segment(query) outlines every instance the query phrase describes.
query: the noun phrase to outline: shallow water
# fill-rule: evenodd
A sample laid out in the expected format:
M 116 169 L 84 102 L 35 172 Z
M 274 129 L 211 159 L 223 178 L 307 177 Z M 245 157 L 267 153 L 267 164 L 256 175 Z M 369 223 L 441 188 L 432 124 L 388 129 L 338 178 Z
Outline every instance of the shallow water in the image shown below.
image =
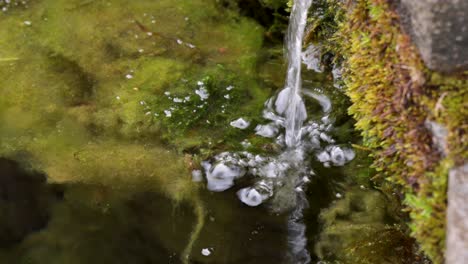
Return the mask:
M 265 117 L 265 103 L 270 97 L 277 100 L 284 85 L 287 65 L 283 58 L 282 45 L 266 40 L 263 27 L 251 18 L 241 16 L 238 10 L 213 0 L 109 1 L 48 0 L 34 1 L 0 1 L 0 108 L 0 263 L 300 263 L 291 253 L 292 230 L 298 231 L 311 262 L 374 263 L 413 263 L 414 248 L 404 232 L 394 226 L 398 221 L 389 198 L 371 187 L 368 152 L 356 148 L 354 161 L 323 160 L 322 148 L 307 147 L 299 161 L 290 158 L 282 145 L 268 135 L 284 135 L 284 126 L 255 127 L 274 121 Z M 320 140 L 324 142 L 331 140 L 344 149 L 360 142 L 359 134 L 352 129 L 353 121 L 346 113 L 348 102 L 329 68 L 317 72 L 302 63 L 302 99 L 310 124 L 333 124 Z M 244 151 L 275 163 L 292 160 L 297 163 L 293 171 L 296 177 L 307 169 L 309 182 L 296 196 L 297 181 L 286 181 L 260 204 L 253 200 L 257 195 L 251 192 L 243 202 L 237 198 L 262 179 L 253 170 L 263 168 L 258 164 L 248 167 L 247 176 L 217 186 L 214 193 L 207 183 L 203 161 L 215 164 L 217 155 L 224 152 L 239 153 Z M 297 199 L 303 199 L 300 226 L 291 226 Z M 286 179 L 293 179 L 290 170 L 281 171 Z M 384 231 L 394 240 L 375 236 Z M 242 117 L 246 122 L 230 123 Z

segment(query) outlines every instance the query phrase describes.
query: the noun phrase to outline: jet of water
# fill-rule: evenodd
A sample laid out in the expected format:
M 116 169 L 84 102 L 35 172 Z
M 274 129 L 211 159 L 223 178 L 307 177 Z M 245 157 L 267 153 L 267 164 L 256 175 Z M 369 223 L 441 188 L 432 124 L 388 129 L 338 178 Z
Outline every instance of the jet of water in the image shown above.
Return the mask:
M 294 147 L 298 143 L 300 135 L 299 131 L 307 117 L 307 115 L 304 103 L 300 95 L 301 89 L 301 85 L 302 45 L 308 10 L 313 0 L 295 0 L 292 8 L 286 39 L 286 45 L 285 45 L 288 63 L 288 69 L 285 87 L 278 97 L 276 104 L 279 113 L 285 115 L 285 125 L 286 131 L 285 140 L 287 147 Z

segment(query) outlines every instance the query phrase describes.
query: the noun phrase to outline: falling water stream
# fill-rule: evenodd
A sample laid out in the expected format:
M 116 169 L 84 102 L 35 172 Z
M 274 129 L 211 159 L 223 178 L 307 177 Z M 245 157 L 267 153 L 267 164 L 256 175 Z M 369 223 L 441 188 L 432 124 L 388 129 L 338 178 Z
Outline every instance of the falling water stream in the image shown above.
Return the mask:
M 302 46 L 303 38 L 307 17 L 307 13 L 312 1 L 310 0 L 300 0 L 294 2 L 290 18 L 288 30 L 286 38 L 286 49 L 288 64 L 288 68 L 285 88 L 280 94 L 276 104 L 279 113 L 285 115 L 285 127 L 286 131 L 285 138 L 286 145 L 291 148 L 295 147 L 298 143 L 300 134 L 299 133 L 303 123 L 307 116 L 304 103 L 300 95 L 301 89 L 301 70 Z
M 322 94 L 302 89 L 301 74 L 302 63 L 308 64 L 312 54 L 302 52 L 304 30 L 306 25 L 308 9 L 311 5 L 312 0 L 296 0 L 293 5 L 285 44 L 288 63 L 287 75 L 285 87 L 277 95 L 266 102 L 263 114 L 266 124 L 258 124 L 255 129 L 257 135 L 268 138 L 272 138 L 281 149 L 278 154 L 266 156 L 253 154 L 246 151 L 240 152 L 225 152 L 218 155 L 211 161 L 206 161 L 202 164 L 206 172 L 207 186 L 209 190 L 218 192 L 226 190 L 234 186 L 236 180 L 242 177 L 249 177 L 254 180 L 252 185 L 238 190 L 237 195 L 244 204 L 251 206 L 257 206 L 265 202 L 273 212 L 289 212 L 288 224 L 288 244 L 289 248 L 288 257 L 290 263 L 310 263 L 311 258 L 307 249 L 306 226 L 303 220 L 303 212 L 309 206 L 305 192 L 306 184 L 311 181 L 310 177 L 316 174 L 310 166 L 309 157 L 313 156 L 327 167 L 334 166 L 341 166 L 354 158 L 353 150 L 335 145 L 335 141 L 329 134 L 333 127 L 333 121 L 329 116 L 331 109 L 331 102 L 329 98 Z M 321 120 L 308 120 L 307 110 L 302 95 L 310 96 L 321 105 L 323 114 Z M 231 122 L 232 126 L 242 130 L 250 127 L 250 121 L 240 118 Z

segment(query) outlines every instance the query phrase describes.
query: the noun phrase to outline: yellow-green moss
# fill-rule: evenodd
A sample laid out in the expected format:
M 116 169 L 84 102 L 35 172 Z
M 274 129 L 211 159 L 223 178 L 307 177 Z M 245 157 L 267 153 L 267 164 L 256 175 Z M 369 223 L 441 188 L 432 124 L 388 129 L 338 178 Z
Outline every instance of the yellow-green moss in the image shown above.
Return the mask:
M 345 90 L 353 103 L 348 112 L 356 119 L 356 126 L 362 133 L 365 145 L 373 150 L 374 167 L 378 173 L 374 178 L 385 189 L 389 189 L 388 184 L 394 184 L 393 189 L 398 188 L 405 196 L 404 202 L 411 218 L 409 224 L 413 235 L 418 241 L 423 251 L 436 263 L 442 263 L 444 256 L 446 195 L 448 170 L 455 164 L 459 164 L 466 159 L 467 140 L 466 135 L 468 77 L 463 73 L 446 76 L 429 71 L 424 65 L 410 39 L 401 29 L 398 15 L 386 0 L 360 0 L 341 3 L 334 1 L 328 1 L 329 10 L 318 20 L 312 21 L 310 39 L 325 41 L 325 51 L 336 53 L 335 62 L 343 61 Z M 438 122 L 448 129 L 447 157 L 443 158 L 442 154 L 432 141 L 432 136 L 424 124 L 426 120 Z

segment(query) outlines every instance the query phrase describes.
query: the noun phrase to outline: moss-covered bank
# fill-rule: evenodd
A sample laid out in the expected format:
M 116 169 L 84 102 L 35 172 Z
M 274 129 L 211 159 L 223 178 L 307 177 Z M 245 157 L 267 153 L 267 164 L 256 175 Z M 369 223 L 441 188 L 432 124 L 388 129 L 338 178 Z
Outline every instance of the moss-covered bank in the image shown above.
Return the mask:
M 373 165 L 377 172 L 374 179 L 381 188 L 390 192 L 396 191 L 401 194 L 401 198 L 410 217 L 409 224 L 412 235 L 416 238 L 424 252 L 436 263 L 443 263 L 444 253 L 446 197 L 448 171 L 452 166 L 461 164 L 467 157 L 467 140 L 466 136 L 468 113 L 466 104 L 468 96 L 468 73 L 458 73 L 448 76 L 432 72 L 425 68 L 409 38 L 403 31 L 395 7 L 387 0 L 362 0 L 360 1 L 321 1 L 320 17 L 311 19 L 310 26 L 309 41 L 319 41 L 324 47 L 324 54 L 335 54 L 334 62 L 342 65 L 344 86 L 353 104 L 348 111 L 357 119 L 356 127 L 362 131 L 365 146 L 372 149 Z M 447 129 L 447 144 L 441 148 L 434 142 L 429 126 L 435 123 L 440 124 Z

